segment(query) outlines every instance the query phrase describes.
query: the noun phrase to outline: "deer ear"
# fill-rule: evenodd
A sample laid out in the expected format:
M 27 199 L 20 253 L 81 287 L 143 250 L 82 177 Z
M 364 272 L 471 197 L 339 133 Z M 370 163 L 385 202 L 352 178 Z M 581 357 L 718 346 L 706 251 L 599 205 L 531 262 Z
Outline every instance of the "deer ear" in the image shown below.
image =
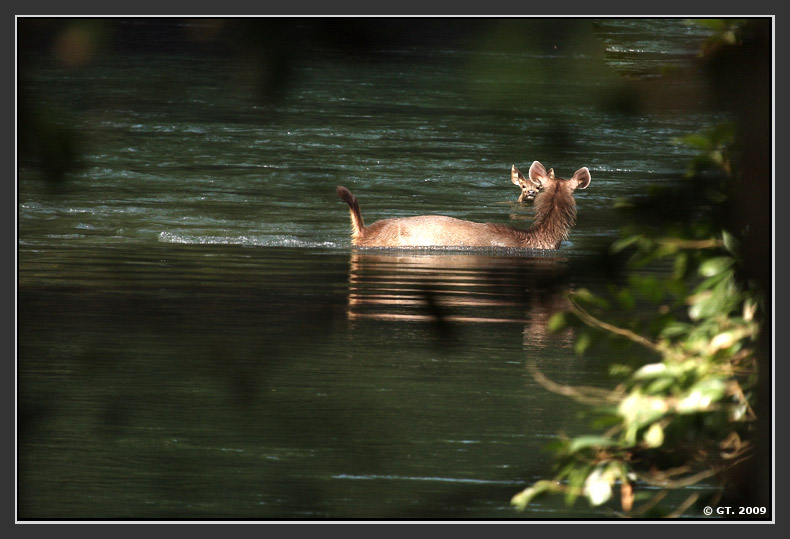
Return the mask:
M 512 165 L 511 172 L 511 182 L 516 185 L 520 186 L 520 182 L 519 179 L 523 177 L 522 173 L 514 166 L 516 165 Z
M 542 185 L 543 181 L 548 178 L 548 176 L 545 168 L 539 161 L 534 161 L 530 167 L 528 174 L 529 174 L 529 179 L 534 183 Z
M 591 181 L 591 175 L 589 169 L 586 167 L 582 167 L 573 174 L 572 180 L 576 180 L 576 189 L 586 189 L 589 185 Z

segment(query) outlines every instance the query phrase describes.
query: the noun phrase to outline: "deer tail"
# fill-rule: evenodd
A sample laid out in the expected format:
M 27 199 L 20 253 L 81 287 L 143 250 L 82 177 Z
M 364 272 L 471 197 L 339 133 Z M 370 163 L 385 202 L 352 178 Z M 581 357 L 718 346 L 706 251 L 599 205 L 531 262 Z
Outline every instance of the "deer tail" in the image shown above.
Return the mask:
M 338 186 L 337 189 L 337 195 L 345 202 L 349 205 L 352 230 L 352 238 L 355 243 L 361 236 L 364 227 L 364 223 L 359 204 L 356 198 L 346 187 Z

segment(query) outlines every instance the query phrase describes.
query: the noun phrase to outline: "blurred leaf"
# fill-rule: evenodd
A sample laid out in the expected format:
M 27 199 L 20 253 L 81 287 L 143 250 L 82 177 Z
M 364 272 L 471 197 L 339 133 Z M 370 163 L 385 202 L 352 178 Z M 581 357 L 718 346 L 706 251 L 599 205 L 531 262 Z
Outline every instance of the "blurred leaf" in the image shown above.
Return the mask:
M 566 328 L 568 324 L 567 323 L 566 316 L 564 312 L 559 312 L 552 315 L 548 323 L 548 329 L 552 332 L 557 332 L 562 330 Z
M 627 310 L 633 310 L 636 306 L 636 300 L 632 292 L 627 288 L 621 288 L 616 294 L 617 299 L 619 303 L 623 308 Z
M 581 465 L 570 470 L 567 476 L 568 485 L 570 488 L 566 491 L 565 500 L 567 505 L 572 505 L 581 492 L 583 492 L 586 481 L 592 467 L 588 465 Z
M 739 242 L 735 236 L 734 236 L 725 229 L 722 233 L 722 237 L 725 248 L 731 253 L 735 255 L 738 250 L 739 246 Z
M 620 364 L 610 364 L 608 372 L 609 372 L 610 376 L 625 376 L 629 375 L 633 372 L 633 368 L 629 366 Z
M 575 351 L 578 356 L 582 356 L 589 347 L 592 342 L 591 336 L 586 332 L 584 332 L 579 334 L 576 340 L 575 347 Z
M 675 279 L 681 279 L 685 275 L 688 264 L 688 255 L 684 252 L 680 252 L 675 259 L 673 266 L 673 270 L 672 277 Z
M 713 143 L 708 135 L 698 133 L 694 133 L 673 139 L 677 143 L 685 144 L 685 145 L 704 150 L 709 150 L 713 148 Z
M 663 297 L 664 291 L 662 284 L 657 278 L 651 275 L 637 275 L 633 274 L 628 277 L 629 286 L 639 295 L 645 299 L 654 303 L 659 303 Z
M 594 418 L 591 422 L 590 426 L 594 429 L 601 429 L 608 428 L 621 423 L 621 418 L 616 414 L 614 409 L 611 413 L 604 413 L 601 415 Z
M 701 276 L 706 277 L 710 277 L 721 273 L 733 266 L 734 260 L 730 257 L 716 257 L 705 260 L 700 266 L 698 271 Z
M 727 281 L 732 275 L 728 272 L 715 274 L 699 283 L 695 289 L 692 297 L 692 301 L 696 300 L 699 295 L 701 300 L 704 293 L 711 294 L 713 289 L 721 283 Z
M 653 423 L 647 430 L 644 435 L 643 439 L 649 448 L 656 448 L 661 446 L 664 442 L 664 431 L 659 423 Z
M 594 469 L 587 477 L 584 484 L 584 494 L 593 506 L 597 506 L 607 502 L 612 497 L 612 486 L 614 482 L 613 474 L 606 468 L 599 466 Z
M 656 421 L 662 417 L 669 411 L 669 406 L 663 398 L 640 394 L 641 393 L 633 393 L 621 401 L 618 411 L 628 428 L 632 429 L 632 437 L 635 433 L 634 429 L 638 429 L 646 425 Z
M 572 504 L 581 491 L 594 506 L 608 502 L 617 479 L 622 480 L 623 508 L 644 497 L 628 492 L 637 472 L 661 481 L 669 468 L 710 471 L 721 465 L 720 452 L 710 450 L 727 435 L 745 436 L 746 430 L 729 422 L 754 420 L 752 408 L 756 375 L 752 364 L 755 328 L 760 319 L 758 307 L 764 305 L 752 282 L 742 278 L 756 262 L 737 259 L 744 249 L 754 249 L 754 241 L 739 243 L 738 238 L 724 226 L 748 238 L 750 222 L 738 219 L 740 200 L 748 200 L 752 192 L 734 179 L 757 181 L 762 177 L 749 177 L 750 168 L 759 163 L 755 152 L 747 163 L 742 150 L 754 144 L 739 123 L 721 123 L 672 140 L 697 154 L 687 161 L 686 182 L 651 182 L 643 196 L 615 200 L 628 224 L 621 227 L 620 238 L 611 244 L 608 252 L 625 256 L 612 257 L 621 272 L 604 287 L 605 295 L 596 295 L 598 291 L 582 290 L 573 298 L 590 316 L 576 316 L 573 320 L 594 329 L 577 332 L 575 350 L 581 355 L 594 346 L 608 346 L 613 353 L 608 373 L 621 379 L 613 393 L 622 395 L 617 404 L 591 409 L 593 428 L 608 433 L 579 436 L 563 445 L 561 480 L 567 480 L 566 503 Z M 724 87 L 719 97 L 736 97 L 726 84 L 731 75 L 728 61 L 735 60 L 742 66 L 758 60 L 733 49 L 745 36 L 762 38 L 760 51 L 765 52 L 771 31 L 763 24 L 753 26 L 754 34 L 743 31 L 748 22 L 734 19 L 708 19 L 702 23 L 715 30 L 701 52 L 716 88 Z M 654 314 L 629 312 L 638 305 L 641 312 L 647 302 L 655 305 Z M 733 83 L 743 91 L 755 81 L 738 80 Z M 644 365 L 646 355 L 639 347 L 650 350 L 651 363 Z M 735 356 L 739 373 L 732 375 Z M 654 514 L 669 514 L 657 507 Z M 667 70 L 665 77 L 680 75 Z
M 632 375 L 632 379 L 636 380 L 654 378 L 658 376 L 663 376 L 667 374 L 668 368 L 666 364 L 662 362 L 657 363 L 653 363 L 645 365 L 640 368 Z
M 679 413 L 688 413 L 705 411 L 709 410 L 712 404 L 721 399 L 725 392 L 726 388 L 724 381 L 718 378 L 707 378 L 694 385 L 688 393 L 678 403 L 676 408 Z
M 594 294 L 587 289 L 583 288 L 576 291 L 573 295 L 573 299 L 582 302 L 592 305 L 595 305 L 602 308 L 607 309 L 609 308 L 609 303 L 603 298 Z
M 592 448 L 609 447 L 617 445 L 617 442 L 608 437 L 602 436 L 586 435 L 588 436 L 581 436 L 573 439 L 570 444 L 569 449 L 569 453 L 574 453 L 583 449 Z
M 690 324 L 679 322 L 675 322 L 668 325 L 662 330 L 661 335 L 666 338 L 670 338 L 680 336 L 688 333 L 692 326 Z
M 537 497 L 544 493 L 557 491 L 559 490 L 559 486 L 556 482 L 547 480 L 542 480 L 537 482 L 532 486 L 526 489 L 512 497 L 511 502 L 519 510 L 523 511 L 529 503 Z
M 664 376 L 657 379 L 648 384 L 644 391 L 648 394 L 658 395 L 663 394 L 672 388 L 677 385 L 677 379 L 673 378 L 669 376 Z
M 701 19 L 690 19 L 687 23 L 692 23 L 701 26 L 705 27 L 717 32 L 721 32 L 726 30 L 730 28 L 730 23 L 728 19 L 716 18 L 703 18 Z
M 626 248 L 638 242 L 644 236 L 640 235 L 631 235 L 617 240 L 611 245 L 610 250 L 611 252 L 616 253 L 620 252 Z

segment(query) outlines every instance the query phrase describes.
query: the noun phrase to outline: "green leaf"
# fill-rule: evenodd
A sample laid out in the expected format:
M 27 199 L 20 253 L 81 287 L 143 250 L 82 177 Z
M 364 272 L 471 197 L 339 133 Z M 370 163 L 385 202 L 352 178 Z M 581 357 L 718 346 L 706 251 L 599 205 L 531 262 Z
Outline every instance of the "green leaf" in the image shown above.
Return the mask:
M 685 274 L 688 264 L 688 254 L 681 251 L 677 256 L 674 261 L 673 266 L 673 271 L 672 276 L 676 279 L 681 279 Z
M 595 418 L 590 422 L 590 427 L 597 430 L 602 429 L 606 429 L 615 425 L 619 425 L 622 421 L 620 417 L 614 413 L 608 413 Z
M 605 436 L 586 435 L 584 436 L 577 437 L 572 440 L 569 447 L 569 452 L 574 453 L 584 449 L 590 448 L 611 447 L 617 445 L 617 442 Z
M 667 392 L 667 390 L 677 385 L 678 381 L 674 377 L 664 376 L 666 377 L 661 377 L 653 381 L 645 387 L 645 392 L 649 394 L 663 394 Z
M 708 135 L 700 133 L 694 133 L 673 139 L 675 143 L 684 144 L 691 147 L 703 150 L 709 150 L 713 148 L 713 143 Z
M 609 375 L 617 377 L 628 376 L 633 372 L 633 368 L 627 365 L 621 364 L 610 364 L 608 371 Z
M 571 488 L 568 489 L 566 493 L 565 500 L 567 505 L 572 505 L 578 496 L 578 492 L 582 492 L 586 480 L 591 469 L 591 466 L 584 466 L 580 465 L 572 469 L 568 475 L 568 483 Z
M 522 512 L 530 502 L 542 494 L 549 492 L 555 492 L 559 490 L 559 485 L 554 481 L 546 480 L 542 480 L 537 482 L 532 486 L 513 496 L 511 500 L 511 505 L 513 505 Z
M 726 230 L 723 230 L 722 237 L 725 248 L 731 253 L 735 254 L 739 248 L 740 244 L 737 238 Z
M 669 406 L 667 402 L 664 398 L 636 393 L 632 393 L 621 401 L 618 409 L 618 413 L 623 419 L 627 427 L 628 438 L 633 441 L 636 433 L 636 430 L 661 418 L 669 411 Z
M 614 209 L 627 209 L 632 208 L 635 206 L 632 201 L 624 197 L 618 197 L 615 201 L 613 205 Z
M 664 363 L 652 363 L 641 366 L 633 375 L 632 378 L 636 380 L 653 378 L 666 375 L 668 371 L 668 366 Z
M 677 411 L 681 413 L 687 413 L 708 411 L 714 403 L 718 402 L 724 395 L 726 390 L 726 384 L 721 378 L 705 378 L 693 386 L 686 394 L 683 398 L 679 400 L 676 406 Z
M 692 326 L 689 324 L 681 322 L 673 322 L 665 327 L 661 332 L 661 336 L 665 338 L 669 338 L 676 337 L 686 334 L 691 330 Z
M 567 327 L 567 322 L 565 314 L 566 313 L 560 312 L 551 316 L 548 323 L 548 329 L 552 332 L 557 332 L 562 330 Z
M 722 273 L 729 269 L 734 263 L 734 258 L 727 256 L 723 256 L 721 257 L 716 257 L 705 260 L 700 266 L 698 270 L 699 274 L 704 277 L 712 277 Z
M 692 19 L 689 21 L 702 26 L 708 28 L 715 31 L 722 31 L 726 30 L 730 26 L 727 20 L 719 18 L 706 18 L 704 19 Z
M 623 308 L 627 310 L 631 310 L 635 308 L 636 304 L 636 300 L 634 296 L 631 291 L 627 288 L 622 288 L 617 292 L 616 297 L 619 303 Z
M 582 356 L 592 343 L 592 339 L 590 335 L 586 332 L 579 334 L 576 340 L 575 347 L 575 351 L 577 355 Z
M 661 282 L 655 277 L 651 275 L 640 276 L 638 275 L 629 275 L 629 285 L 633 288 L 636 293 L 645 299 L 654 303 L 660 302 L 664 294 L 664 289 Z
M 594 294 L 589 290 L 585 288 L 581 288 L 572 294 L 573 299 L 579 301 L 606 309 L 609 308 L 609 303 L 604 299 Z
M 698 294 L 695 302 L 689 307 L 689 317 L 695 321 L 699 321 L 704 318 L 706 318 L 719 311 L 719 307 L 722 303 L 721 299 L 716 297 L 714 293 L 711 292 L 706 294 Z
M 648 447 L 655 448 L 659 447 L 663 445 L 664 439 L 664 433 L 663 429 L 659 423 L 653 423 L 647 430 L 644 435 L 643 438 Z
M 610 250 L 613 253 L 617 253 L 621 251 L 631 245 L 642 239 L 644 237 L 641 235 L 633 235 L 621 239 L 616 241 L 611 245 Z

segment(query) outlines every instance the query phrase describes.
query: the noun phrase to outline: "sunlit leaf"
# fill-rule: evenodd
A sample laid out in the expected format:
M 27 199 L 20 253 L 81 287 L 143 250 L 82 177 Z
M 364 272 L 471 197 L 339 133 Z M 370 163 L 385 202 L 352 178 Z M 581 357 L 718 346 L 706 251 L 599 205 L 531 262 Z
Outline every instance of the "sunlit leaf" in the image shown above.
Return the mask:
M 722 233 L 722 238 L 725 248 L 731 253 L 735 254 L 739 248 L 739 242 L 735 236 L 728 232 L 725 229 Z
M 676 378 L 668 377 L 661 377 L 652 381 L 645 389 L 645 392 L 649 394 L 661 394 L 668 391 L 671 388 L 676 386 L 678 382 Z
M 685 413 L 705 411 L 709 410 L 713 403 L 719 400 L 724 396 L 726 385 L 723 380 L 716 378 L 707 378 L 694 385 L 688 393 L 680 400 L 676 406 L 677 411 L 681 413 Z
M 643 437 L 644 442 L 646 443 L 648 447 L 655 448 L 659 447 L 663 444 L 664 440 L 664 431 L 659 423 L 653 423 L 646 431 Z
M 661 375 L 665 375 L 667 372 L 667 365 L 663 363 L 651 363 L 653 364 L 648 364 L 641 367 L 636 371 L 632 377 L 634 379 L 639 379 L 652 378 Z
M 720 350 L 728 348 L 734 345 L 736 341 L 736 334 L 730 331 L 726 331 L 718 334 L 711 340 L 707 353 L 714 354 Z
M 638 393 L 632 393 L 620 402 L 618 409 L 618 413 L 622 417 L 629 428 L 640 428 L 661 418 L 669 411 L 669 406 L 667 402 L 664 398 Z
M 584 494 L 593 506 L 598 506 L 608 501 L 612 495 L 612 485 L 613 481 L 611 476 L 601 467 L 597 467 L 587 478 L 584 485 Z
M 732 267 L 734 260 L 730 257 L 714 257 L 703 262 L 700 266 L 698 271 L 701 276 L 706 277 L 710 277 L 719 274 Z

